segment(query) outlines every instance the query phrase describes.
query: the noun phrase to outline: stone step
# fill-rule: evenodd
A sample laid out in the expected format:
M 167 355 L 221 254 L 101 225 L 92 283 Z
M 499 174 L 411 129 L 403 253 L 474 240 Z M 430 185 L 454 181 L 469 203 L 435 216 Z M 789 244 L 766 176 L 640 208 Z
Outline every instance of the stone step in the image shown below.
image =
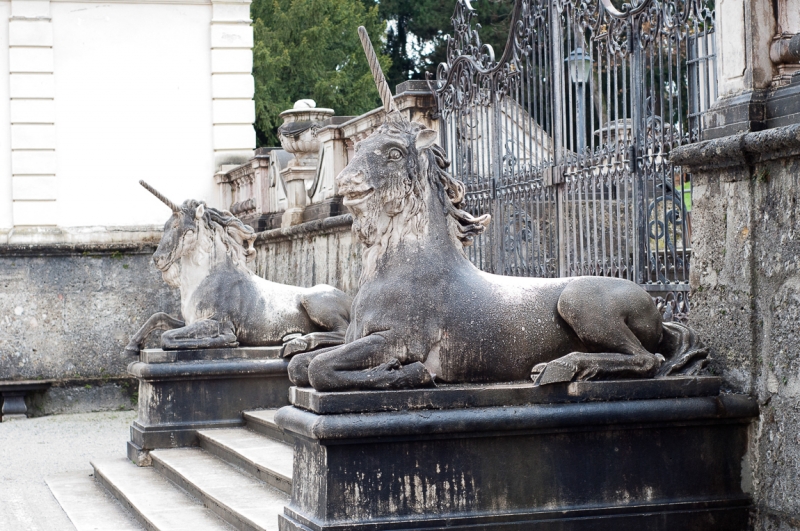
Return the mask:
M 202 505 L 198 500 L 194 499 L 152 468 L 138 467 L 125 458 L 114 460 L 92 462 L 96 478 L 146 529 L 154 531 L 231 531 L 231 527 Z
M 244 411 L 243 414 L 248 429 L 262 434 L 273 439 L 284 442 L 290 445 L 294 445 L 294 437 L 290 434 L 283 431 L 274 421 L 274 416 L 278 409 L 265 409 L 263 410 L 258 410 Z
M 153 468 L 200 500 L 211 510 L 238 529 L 244 531 L 278 531 L 278 515 L 283 513 L 283 508 L 289 501 L 289 497 L 284 493 L 247 474 L 239 471 L 206 451 L 196 448 L 180 448 L 151 451 Z
M 142 531 L 143 528 L 122 505 L 87 472 L 85 473 L 72 473 L 46 478 L 45 482 L 77 531 Z
M 210 453 L 250 474 L 272 486 L 286 493 L 291 495 L 292 476 L 293 448 L 284 443 L 244 428 L 225 428 L 223 429 L 199 430 L 197 432 L 201 447 Z

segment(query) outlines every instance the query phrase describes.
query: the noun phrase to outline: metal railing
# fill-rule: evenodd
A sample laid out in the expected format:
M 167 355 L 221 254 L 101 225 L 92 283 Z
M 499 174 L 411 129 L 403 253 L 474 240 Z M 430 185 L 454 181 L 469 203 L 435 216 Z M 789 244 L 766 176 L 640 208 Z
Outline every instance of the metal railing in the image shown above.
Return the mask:
M 630 279 L 666 299 L 673 315 L 688 312 L 688 276 L 691 259 L 691 177 L 667 159 L 674 147 L 699 140 L 701 115 L 714 102 L 716 91 L 713 4 L 699 0 L 638 0 L 623 4 L 605 0 L 516 0 L 509 37 L 501 57 L 496 58 L 492 47 L 482 43 L 474 21 L 475 12 L 468 0 L 458 0 L 453 17 L 454 33 L 448 40 L 447 62 L 440 64 L 431 83 L 437 100 L 442 140 L 453 162 L 452 172 L 467 185 L 467 206 L 474 213 L 492 213 L 492 226 L 468 251 L 471 260 L 482 269 L 499 274 L 550 277 L 599 274 Z

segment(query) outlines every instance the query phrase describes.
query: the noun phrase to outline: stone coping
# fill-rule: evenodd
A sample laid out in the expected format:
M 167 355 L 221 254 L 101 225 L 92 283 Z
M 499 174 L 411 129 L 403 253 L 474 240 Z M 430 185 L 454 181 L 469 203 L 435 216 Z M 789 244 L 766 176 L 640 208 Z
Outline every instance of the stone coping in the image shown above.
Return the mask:
M 269 230 L 257 233 L 255 243 L 274 242 L 288 240 L 301 237 L 308 234 L 324 233 L 339 230 L 349 229 L 353 221 L 352 215 L 350 213 L 341 215 L 329 217 L 323 219 L 306 222 L 291 227 Z
M 151 254 L 155 252 L 158 242 L 124 243 L 46 243 L 22 243 L 0 244 L 0 257 L 40 257 L 63 256 L 81 256 L 90 257 L 128 255 Z
M 333 444 L 367 439 L 385 441 L 389 438 L 412 438 L 471 437 L 504 432 L 551 432 L 555 430 L 584 430 L 605 429 L 608 425 L 635 426 L 657 423 L 685 423 L 713 421 L 728 422 L 748 422 L 758 415 L 758 404 L 753 398 L 743 395 L 724 394 L 716 396 L 643 400 L 631 400 L 572 403 L 531 404 L 519 406 L 435 410 L 393 411 L 321 415 L 291 406 L 282 407 L 275 415 L 275 422 L 280 428 L 309 439 L 328 440 Z
M 324 415 L 333 414 L 394 411 L 432 410 L 516 406 L 534 404 L 630 400 L 714 396 L 720 393 L 721 378 L 705 376 L 682 376 L 645 380 L 587 381 L 538 386 L 530 382 L 493 384 L 441 385 L 437 388 L 385 391 L 319 392 L 311 388 L 290 387 L 290 403 L 298 408 Z
M 144 349 L 140 351 L 139 362 L 150 364 L 171 363 L 189 361 L 205 361 L 243 359 L 247 360 L 276 359 L 280 357 L 281 346 L 264 346 L 258 347 L 217 348 L 207 349 L 168 350 L 158 349 Z
M 170 363 L 156 363 L 152 364 L 135 361 L 128 365 L 128 373 L 135 378 L 146 381 L 171 381 L 246 378 L 261 378 L 271 376 L 286 377 L 289 361 L 282 358 L 276 359 L 247 359 L 203 360 L 189 361 Z
M 686 167 L 690 171 L 718 170 L 723 168 L 749 166 L 762 162 L 795 156 L 800 156 L 800 123 L 790 126 L 780 127 L 756 132 L 739 134 L 677 147 L 670 153 L 670 163 Z

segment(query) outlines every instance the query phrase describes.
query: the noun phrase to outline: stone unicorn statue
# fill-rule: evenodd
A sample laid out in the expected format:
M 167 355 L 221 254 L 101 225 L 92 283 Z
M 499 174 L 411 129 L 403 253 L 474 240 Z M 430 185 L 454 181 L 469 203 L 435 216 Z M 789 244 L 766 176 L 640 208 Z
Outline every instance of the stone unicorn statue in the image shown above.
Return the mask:
M 141 180 L 143 186 L 168 206 L 174 212 L 165 225 L 164 234 L 152 258 L 167 284 L 180 289 L 183 321 L 162 313 L 153 314 L 130 340 L 124 352 L 137 355 L 145 338 L 156 329 L 168 330 L 161 335 L 162 348 L 170 349 L 222 348 L 243 345 L 252 346 L 283 345 L 284 355 L 311 350 L 320 346 L 342 344 L 348 325 L 352 299 L 342 291 L 326 285 L 303 288 L 271 282 L 251 273 L 245 262 L 256 254 L 252 246 L 255 236 L 253 229 L 228 212 L 208 207 L 202 202 L 188 199 L 179 207 Z
M 370 136 L 356 145 L 354 157 L 336 179 L 338 190 L 354 218 L 353 229 L 363 245 L 361 287 L 355 299 L 345 345 L 294 356 L 288 369 L 293 383 L 323 391 L 432 387 L 434 379 L 448 383 L 502 382 L 535 379 L 540 385 L 574 380 L 636 378 L 696 373 L 707 361 L 708 350 L 700 345 L 692 330 L 679 323 L 664 322 L 649 294 L 632 282 L 616 278 L 582 277 L 552 279 L 508 277 L 489 274 L 475 268 L 462 251 L 491 221 L 488 215 L 474 217 L 461 208 L 465 187 L 445 170 L 449 164 L 442 148 L 435 144 L 437 133 L 400 117 L 365 33 L 359 29 L 389 119 Z

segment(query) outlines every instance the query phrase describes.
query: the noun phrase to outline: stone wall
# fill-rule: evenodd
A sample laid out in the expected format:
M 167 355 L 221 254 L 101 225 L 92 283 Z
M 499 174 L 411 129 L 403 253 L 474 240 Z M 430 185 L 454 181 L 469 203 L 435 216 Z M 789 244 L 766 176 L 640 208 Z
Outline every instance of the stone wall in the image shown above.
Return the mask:
M 125 368 L 131 360 L 121 354 L 130 335 L 155 311 L 165 311 L 174 315 L 179 314 L 179 294 L 164 283 L 151 258 L 155 248 L 152 244 L 129 244 L 125 245 L 93 245 L 45 246 L 9 245 L 0 247 L 0 380 L 53 380 L 56 385 L 45 396 L 36 399 L 41 413 L 86 410 L 86 403 L 71 409 L 69 403 L 94 402 L 101 409 L 116 409 L 121 406 L 130 407 L 129 393 L 123 384 L 129 377 Z M 69 390 L 69 386 L 82 389 L 78 395 Z M 63 385 L 71 381 L 74 385 Z
M 348 214 L 306 223 L 288 228 L 271 230 L 259 233 L 256 243 L 257 255 L 252 265 L 257 274 L 272 281 L 306 287 L 322 283 L 334 286 L 354 296 L 358 289 L 358 281 L 361 269 L 360 246 L 351 231 L 352 217 Z
M 693 293 L 689 320 L 713 350 L 712 372 L 723 376 L 730 390 L 750 394 L 758 398 L 761 410 L 760 419 L 752 428 L 750 464 L 753 468 L 753 493 L 756 503 L 753 527 L 758 531 L 800 530 L 800 324 L 800 124 L 756 133 L 741 134 L 683 148 L 673 155 L 673 161 L 690 168 L 693 175 L 693 233 L 694 253 L 691 278 Z

